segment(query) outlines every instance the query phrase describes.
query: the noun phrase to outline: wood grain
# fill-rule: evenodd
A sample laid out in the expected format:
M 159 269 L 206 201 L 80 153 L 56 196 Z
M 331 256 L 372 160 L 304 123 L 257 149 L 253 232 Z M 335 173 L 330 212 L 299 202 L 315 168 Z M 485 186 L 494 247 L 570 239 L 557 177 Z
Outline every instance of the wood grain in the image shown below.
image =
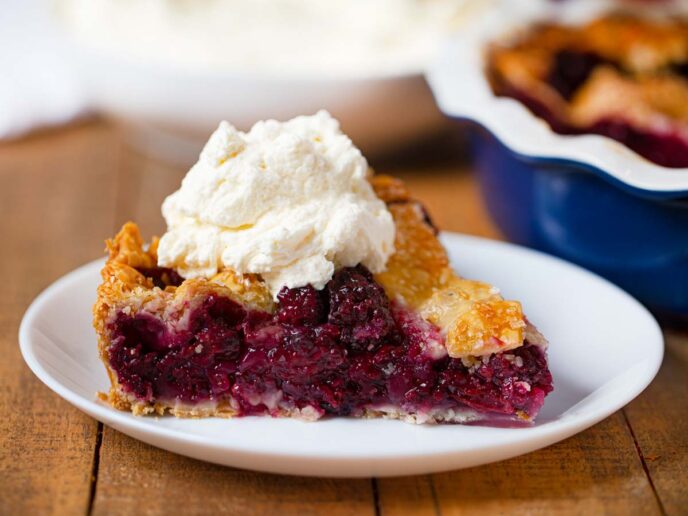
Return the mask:
M 378 504 L 380 513 L 385 516 L 392 516 L 401 515 L 428 516 L 440 514 L 439 502 L 432 476 L 428 475 L 421 476 L 411 476 L 395 478 L 385 478 L 376 480 L 378 491 Z
M 659 376 L 649 389 L 627 408 L 585 432 L 549 448 L 497 464 L 437 475 L 373 480 L 310 479 L 254 473 L 211 465 L 182 457 L 143 444 L 106 427 L 99 442 L 97 424 L 55 396 L 35 378 L 21 360 L 16 337 L 19 321 L 30 300 L 51 281 L 82 263 L 101 255 L 102 241 L 126 220 L 137 220 L 147 237 L 164 230 L 159 203 L 178 186 L 185 169 L 167 166 L 124 147 L 117 132 L 106 123 L 96 122 L 0 146 L 0 270 L 7 271 L 0 300 L 0 409 L 5 416 L 0 423 L 0 514 L 77 514 L 91 511 L 98 514 L 160 514 L 184 510 L 189 513 L 228 512 L 235 514 L 448 514 L 463 513 L 572 514 L 595 513 L 622 514 L 688 514 L 688 357 L 688 337 L 675 336 Z M 486 214 L 475 182 L 466 166 L 455 160 L 379 163 L 378 171 L 403 176 L 441 228 L 495 238 L 500 236 Z
M 215 514 L 220 513 L 247 514 L 287 514 L 374 515 L 374 503 L 371 482 L 367 480 L 339 480 L 293 477 L 256 473 L 214 465 L 175 455 L 139 442 L 106 427 L 101 450 L 97 493 L 94 505 L 94 514 L 173 514 L 183 508 L 184 514 Z
M 633 439 L 622 414 L 619 412 L 586 432 L 540 451 L 496 464 L 425 477 L 379 480 L 381 513 L 392 515 L 408 513 L 413 508 L 413 513 L 428 514 L 428 508 L 435 504 L 440 514 L 602 514 L 657 514 L 661 512 L 635 449 Z
M 103 145 L 110 131 L 100 128 L 70 132 L 50 138 L 24 142 L 0 148 L 0 269 L 4 273 L 0 298 L 0 412 L 3 416 L 0 420 L 0 512 L 16 514 L 76 514 L 85 512 L 89 502 L 93 456 L 97 423 L 60 399 L 37 380 L 22 361 L 17 343 L 17 333 L 21 316 L 32 299 L 52 281 L 69 270 L 102 254 L 102 233 L 111 229 L 114 203 L 109 194 L 115 185 L 114 160 L 115 147 Z
M 656 379 L 643 394 L 624 409 L 644 465 L 663 508 L 669 514 L 688 514 L 688 336 L 670 332 L 667 336 L 667 353 L 662 367 Z

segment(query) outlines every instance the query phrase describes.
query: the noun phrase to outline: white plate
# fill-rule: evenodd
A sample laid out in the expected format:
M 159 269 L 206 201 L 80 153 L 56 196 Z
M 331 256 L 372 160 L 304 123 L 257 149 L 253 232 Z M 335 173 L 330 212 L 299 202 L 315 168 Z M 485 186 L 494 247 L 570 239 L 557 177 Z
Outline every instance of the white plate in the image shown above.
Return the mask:
M 348 477 L 409 475 L 464 468 L 517 456 L 553 444 L 595 424 L 632 400 L 648 385 L 658 371 L 663 355 L 663 337 L 655 320 L 637 301 L 605 280 L 558 259 L 512 245 L 466 236 L 445 233 L 442 237 L 458 270 L 465 276 L 489 281 L 500 286 L 507 297 L 521 300 L 529 317 L 550 340 L 549 356 L 555 387 L 533 427 L 517 429 L 451 425 L 419 426 L 388 420 L 332 419 L 311 423 L 294 420 L 259 417 L 192 420 L 132 416 L 96 402 L 96 392 L 108 389 L 108 379 L 98 356 L 91 312 L 102 261 L 90 263 L 61 278 L 40 295 L 29 308 L 20 327 L 20 346 L 27 364 L 46 385 L 75 406 L 113 428 L 155 446 L 203 460 L 243 468 L 289 474 Z

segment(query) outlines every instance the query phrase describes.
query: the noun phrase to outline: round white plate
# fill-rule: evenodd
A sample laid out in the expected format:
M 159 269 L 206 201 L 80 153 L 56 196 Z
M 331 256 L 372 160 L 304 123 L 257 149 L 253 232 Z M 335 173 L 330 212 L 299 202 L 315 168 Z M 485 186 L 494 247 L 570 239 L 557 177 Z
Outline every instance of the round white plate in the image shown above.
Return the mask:
M 465 276 L 498 284 L 507 298 L 520 299 L 528 316 L 550 340 L 549 358 L 555 386 L 534 426 L 526 428 L 498 428 L 454 425 L 418 426 L 391 420 L 363 420 L 336 418 L 315 422 L 257 417 L 230 419 L 178 419 L 171 417 L 135 417 L 99 403 L 95 392 L 108 390 L 109 382 L 98 356 L 91 311 L 102 261 L 93 262 L 66 275 L 43 292 L 28 309 L 20 328 L 20 346 L 28 366 L 49 388 L 86 413 L 117 430 L 155 446 L 203 460 L 243 468 L 289 474 L 346 477 L 410 475 L 464 468 L 517 456 L 553 444 L 595 424 L 632 400 L 648 385 L 658 371 L 663 355 L 663 337 L 655 320 L 637 301 L 605 280 L 556 258 L 508 244 L 453 234 L 442 235 L 456 269 Z

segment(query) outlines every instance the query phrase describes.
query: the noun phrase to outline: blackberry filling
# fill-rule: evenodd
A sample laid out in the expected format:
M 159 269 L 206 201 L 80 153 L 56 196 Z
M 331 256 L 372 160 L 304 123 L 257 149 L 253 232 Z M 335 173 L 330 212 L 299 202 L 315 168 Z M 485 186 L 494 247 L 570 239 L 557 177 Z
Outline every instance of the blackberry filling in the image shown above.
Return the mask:
M 688 167 L 688 141 L 679 134 L 670 132 L 656 133 L 640 130 L 622 120 L 606 119 L 584 128 L 574 128 L 554 119 L 554 114 L 544 114 L 542 105 L 532 105 L 530 110 L 546 119 L 554 129 L 565 134 L 597 134 L 609 137 L 622 143 L 647 159 L 662 166 L 675 168 Z M 580 87 L 586 82 L 596 67 L 603 65 L 612 66 L 616 69 L 622 71 L 619 65 L 591 52 L 579 52 L 564 50 L 556 54 L 547 82 L 567 100 L 571 100 Z M 688 64 L 677 64 L 672 67 L 672 73 L 688 77 Z
M 390 300 L 368 270 L 360 266 L 339 270 L 321 292 L 309 287 L 281 290 L 275 314 L 247 310 L 230 299 L 211 295 L 189 310 L 187 324 L 174 326 L 146 313 L 130 314 L 120 312 L 108 326 L 112 339 L 108 352 L 110 364 L 123 390 L 141 401 L 161 400 L 191 405 L 224 401 L 230 403 L 240 415 L 277 414 L 280 409 L 309 411 L 315 418 L 325 415 L 362 415 L 368 410 L 393 407 L 405 413 L 430 413 L 434 410 L 474 410 L 509 416 L 520 412 L 534 418 L 553 385 L 542 348 L 528 344 L 506 353 L 469 361 L 451 358 L 429 345 L 443 341 L 439 329 Z
M 501 94 L 515 99 L 522 103 L 535 115 L 545 120 L 556 133 L 570 135 L 596 134 L 608 137 L 620 142 L 650 161 L 658 165 L 673 168 L 683 168 L 688 167 L 688 140 L 681 134 L 669 131 L 661 133 L 641 130 L 620 119 L 604 119 L 586 127 L 574 127 L 558 117 L 541 102 L 527 93 L 513 88 L 505 88 Z
M 618 69 L 617 65 L 592 52 L 580 52 L 569 50 L 563 50 L 556 53 L 548 76 L 546 82 L 561 94 L 566 100 L 570 100 L 578 90 L 587 80 L 595 69 L 597 67 L 604 64 L 613 66 Z
M 574 125 L 531 92 L 515 86 L 507 78 L 492 77 L 494 90 L 499 95 L 514 98 L 523 104 L 536 116 L 545 120 L 556 133 L 570 135 L 598 134 L 618 141 L 650 161 L 661 166 L 676 168 L 688 167 L 688 138 L 685 131 L 667 128 L 658 130 L 643 129 L 633 125 L 621 117 L 601 119 L 587 126 Z M 619 63 L 605 58 L 595 52 L 564 49 L 554 52 L 547 72 L 542 81 L 556 91 L 565 101 L 570 102 L 585 84 L 596 69 L 601 66 L 611 67 L 628 77 L 633 75 Z M 668 74 L 685 79 L 688 78 L 688 63 L 674 63 L 653 72 L 657 75 Z
M 150 278 L 155 286 L 162 289 L 168 286 L 180 286 L 184 279 L 173 269 L 161 267 L 155 267 L 153 268 L 138 268 L 137 270 L 146 277 Z

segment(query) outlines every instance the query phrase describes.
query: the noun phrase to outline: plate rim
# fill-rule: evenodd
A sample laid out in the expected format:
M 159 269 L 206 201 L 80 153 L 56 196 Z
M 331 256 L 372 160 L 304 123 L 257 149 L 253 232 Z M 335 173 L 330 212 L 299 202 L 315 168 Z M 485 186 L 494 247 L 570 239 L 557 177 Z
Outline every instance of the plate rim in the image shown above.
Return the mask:
M 394 476 L 427 473 L 458 469 L 504 460 L 540 449 L 565 439 L 594 425 L 628 404 L 647 388 L 657 375 L 664 356 L 664 338 L 659 324 L 645 307 L 622 289 L 596 274 L 559 258 L 511 243 L 451 232 L 442 232 L 441 239 L 448 244 L 488 245 L 526 254 L 530 258 L 552 260 L 560 265 L 575 269 L 615 290 L 643 312 L 656 337 L 656 345 L 649 349 L 645 359 L 636 365 L 646 364 L 646 375 L 622 396 L 615 397 L 593 411 L 562 417 L 538 426 L 523 428 L 490 428 L 497 431 L 523 433 L 519 437 L 495 444 L 487 442 L 472 447 L 449 450 L 410 452 L 402 454 L 395 452 L 357 453 L 344 449 L 338 454 L 325 454 L 320 451 L 303 450 L 291 451 L 287 448 L 277 451 L 244 444 L 238 446 L 230 440 L 223 442 L 182 430 L 152 425 L 148 418 L 137 418 L 129 413 L 119 411 L 73 391 L 50 374 L 42 365 L 36 356 L 30 332 L 44 305 L 69 282 L 102 266 L 104 259 L 98 259 L 80 266 L 55 280 L 32 301 L 22 319 L 19 329 L 19 345 L 24 361 L 41 382 L 76 408 L 97 420 L 119 431 L 157 447 L 210 462 L 276 473 L 336 477 L 371 477 L 371 469 L 379 470 L 374 476 Z M 498 458 L 469 460 L 464 464 L 453 464 L 467 454 L 475 456 L 490 452 Z M 201 456 L 210 451 L 223 454 L 216 459 Z M 260 467 L 252 468 L 250 458 L 259 459 Z M 186 450 L 180 452 L 175 443 L 185 446 Z M 341 471 L 330 468 L 334 461 Z M 323 474 L 323 466 L 331 466 Z M 308 464 L 296 464 L 306 460 Z

